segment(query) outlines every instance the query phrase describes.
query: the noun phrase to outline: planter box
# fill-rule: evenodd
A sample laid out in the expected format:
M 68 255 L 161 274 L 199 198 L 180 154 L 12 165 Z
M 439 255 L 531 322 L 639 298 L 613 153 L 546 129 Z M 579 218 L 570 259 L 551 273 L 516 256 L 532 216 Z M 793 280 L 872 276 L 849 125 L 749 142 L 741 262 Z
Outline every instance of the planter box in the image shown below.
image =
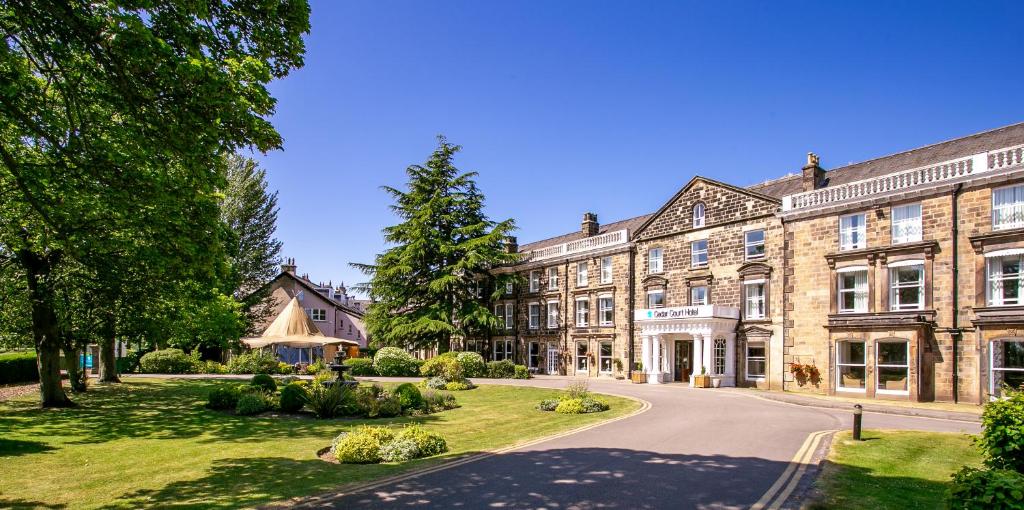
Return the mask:
M 638 384 L 647 384 L 647 374 L 642 372 L 634 371 L 631 375 L 631 379 L 633 383 Z
M 708 388 L 712 387 L 711 375 L 693 375 L 694 383 L 694 387 L 699 388 Z

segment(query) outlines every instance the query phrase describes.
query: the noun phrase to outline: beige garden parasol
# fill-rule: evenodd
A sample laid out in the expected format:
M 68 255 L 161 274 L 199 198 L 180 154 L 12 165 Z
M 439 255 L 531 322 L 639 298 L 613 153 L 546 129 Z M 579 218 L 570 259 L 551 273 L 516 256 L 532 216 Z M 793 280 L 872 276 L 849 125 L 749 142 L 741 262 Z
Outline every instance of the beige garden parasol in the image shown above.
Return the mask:
M 242 338 L 241 342 L 249 348 L 260 348 L 272 345 L 281 345 L 298 348 L 309 348 L 331 344 L 344 344 L 358 346 L 358 342 L 325 336 L 305 312 L 299 303 L 297 298 L 293 298 L 260 337 Z

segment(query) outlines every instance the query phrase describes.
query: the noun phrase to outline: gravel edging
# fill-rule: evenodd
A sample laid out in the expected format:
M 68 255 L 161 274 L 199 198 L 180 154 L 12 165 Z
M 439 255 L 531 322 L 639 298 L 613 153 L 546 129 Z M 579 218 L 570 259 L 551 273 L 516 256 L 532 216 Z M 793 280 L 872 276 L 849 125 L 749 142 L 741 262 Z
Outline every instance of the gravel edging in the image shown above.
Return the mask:
M 5 401 L 20 396 L 28 394 L 39 390 L 39 383 L 30 383 L 28 384 L 11 385 L 5 386 L 0 386 L 0 401 Z

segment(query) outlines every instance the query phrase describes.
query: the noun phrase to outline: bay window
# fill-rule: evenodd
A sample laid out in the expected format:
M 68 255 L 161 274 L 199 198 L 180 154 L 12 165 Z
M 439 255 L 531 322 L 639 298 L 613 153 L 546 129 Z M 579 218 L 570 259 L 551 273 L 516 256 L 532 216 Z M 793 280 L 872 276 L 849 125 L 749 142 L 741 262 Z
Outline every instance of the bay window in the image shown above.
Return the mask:
M 1024 383 L 1024 339 L 993 340 L 990 345 L 990 365 L 992 369 L 990 375 L 990 385 L 989 392 L 994 397 L 1001 396 L 1004 385 L 1014 389 L 1021 388 Z
M 647 293 L 647 308 L 650 309 L 657 308 L 661 308 L 665 306 L 665 291 L 662 289 L 658 289 L 654 290 L 649 290 Z
M 890 283 L 890 309 L 894 311 L 903 310 L 919 310 L 924 308 L 925 295 L 924 282 L 924 266 L 922 261 L 902 261 L 889 265 Z
M 863 213 L 840 216 L 840 250 L 850 250 L 864 248 L 866 247 L 866 215 Z
M 610 296 L 601 296 L 599 299 L 599 324 L 602 326 L 609 326 L 613 325 L 613 298 Z
M 747 260 L 762 259 L 765 255 L 765 230 L 755 230 L 753 231 L 749 231 L 744 234 L 745 248 L 745 259 Z
M 838 309 L 840 313 L 866 313 L 868 310 L 868 274 L 867 267 L 855 267 L 843 268 L 838 271 Z
M 848 391 L 864 391 L 866 387 L 865 383 L 866 375 L 866 360 L 865 341 L 842 341 L 836 343 L 837 389 Z
M 744 319 L 748 320 L 753 319 L 762 319 L 766 317 L 765 280 L 756 280 L 754 281 L 748 281 L 743 283 L 745 300 L 744 315 Z
M 648 272 L 651 274 L 661 273 L 663 270 L 663 248 L 654 248 L 649 250 L 648 255 L 648 262 L 649 268 Z
M 708 262 L 708 240 L 704 239 L 691 242 L 691 265 L 694 267 L 706 266 Z
M 892 239 L 892 244 L 896 244 L 921 241 L 922 237 L 922 227 L 921 204 L 909 204 L 911 205 L 896 206 L 892 207 L 891 219 L 892 221 L 891 233 Z
M 746 379 L 764 379 L 766 372 L 766 348 L 764 342 L 747 342 L 746 365 Z
M 1017 185 L 993 190 L 992 197 L 992 225 L 995 230 L 1024 227 L 1024 185 Z
M 987 275 L 987 301 L 989 306 L 1003 306 L 1024 304 L 1021 296 L 1024 289 L 1024 274 L 1021 269 L 1024 256 L 1024 250 L 1007 250 L 986 255 Z
M 909 376 L 909 343 L 905 341 L 887 341 L 879 341 L 876 345 L 876 373 L 877 382 L 876 391 L 880 393 L 907 393 Z
M 585 327 L 589 325 L 589 298 L 577 298 L 575 302 L 576 306 L 576 327 Z

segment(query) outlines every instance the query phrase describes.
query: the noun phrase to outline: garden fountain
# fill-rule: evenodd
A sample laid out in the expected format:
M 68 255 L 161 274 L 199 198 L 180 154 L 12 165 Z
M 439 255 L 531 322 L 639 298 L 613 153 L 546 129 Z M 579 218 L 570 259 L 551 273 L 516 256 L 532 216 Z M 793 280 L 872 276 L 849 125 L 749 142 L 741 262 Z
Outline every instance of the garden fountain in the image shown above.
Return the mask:
M 352 368 L 343 364 L 343 362 L 347 357 L 344 349 L 339 348 L 332 363 L 328 365 L 329 369 L 337 373 L 337 377 L 335 381 L 330 381 L 323 383 L 327 385 L 341 384 L 342 388 L 354 389 L 359 383 L 355 380 L 345 380 L 343 374 Z

